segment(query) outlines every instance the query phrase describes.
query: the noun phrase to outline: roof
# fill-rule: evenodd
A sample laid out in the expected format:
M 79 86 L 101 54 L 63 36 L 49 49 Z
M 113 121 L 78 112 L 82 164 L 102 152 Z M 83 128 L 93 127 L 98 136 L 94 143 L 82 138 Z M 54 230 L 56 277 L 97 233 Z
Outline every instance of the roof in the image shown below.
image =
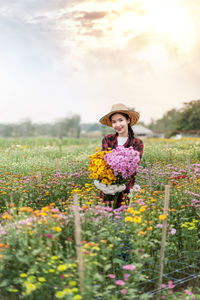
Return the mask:
M 140 134 L 147 135 L 153 135 L 153 131 L 149 129 L 144 127 L 145 126 L 139 125 L 136 125 L 132 126 L 133 130 L 135 133 L 135 134 L 140 135 Z

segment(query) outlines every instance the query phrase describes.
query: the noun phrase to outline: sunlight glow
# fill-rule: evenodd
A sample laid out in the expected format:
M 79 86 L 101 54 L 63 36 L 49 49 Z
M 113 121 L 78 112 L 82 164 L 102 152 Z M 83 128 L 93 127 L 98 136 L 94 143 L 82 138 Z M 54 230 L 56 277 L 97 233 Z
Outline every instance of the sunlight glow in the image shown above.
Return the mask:
M 127 12 L 123 14 L 117 18 L 114 24 L 114 33 L 116 41 L 123 46 L 125 45 L 128 40 L 132 37 L 141 33 L 147 32 L 151 34 L 155 39 L 159 39 L 167 41 L 175 44 L 179 47 L 184 51 L 189 51 L 196 41 L 195 26 L 193 20 L 188 11 L 175 0 L 144 0 L 142 7 L 146 13 L 138 16 L 131 12 Z

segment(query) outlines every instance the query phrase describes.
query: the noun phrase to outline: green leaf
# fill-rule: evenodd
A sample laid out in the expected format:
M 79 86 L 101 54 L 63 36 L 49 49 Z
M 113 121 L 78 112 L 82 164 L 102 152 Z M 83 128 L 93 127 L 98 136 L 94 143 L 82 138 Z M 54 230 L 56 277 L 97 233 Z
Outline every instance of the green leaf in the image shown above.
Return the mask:
M 34 256 L 38 255 L 41 251 L 40 249 L 36 249 L 32 251 L 32 255 Z
M 113 260 L 113 264 L 114 263 L 121 265 L 122 265 L 123 262 L 121 262 L 123 261 L 117 258 L 114 258 Z
M 111 264 L 107 264 L 109 265 L 105 265 L 104 270 L 105 272 L 109 270 L 111 268 Z
M 21 279 L 19 278 L 14 278 L 13 281 L 14 284 L 19 284 L 21 281 Z
M 29 263 L 29 259 L 27 257 L 19 255 L 16 255 L 16 258 L 19 262 L 28 264 Z
M 94 279 L 99 280 L 97 281 L 103 282 L 104 281 L 104 277 L 98 273 L 97 272 L 94 276 Z
M 107 287 L 106 285 L 106 290 L 110 290 L 115 288 L 116 290 L 116 286 L 112 285 L 108 285 Z
M 6 279 L 1 282 L 0 283 L 0 287 L 5 287 L 9 285 L 9 281 L 10 280 Z

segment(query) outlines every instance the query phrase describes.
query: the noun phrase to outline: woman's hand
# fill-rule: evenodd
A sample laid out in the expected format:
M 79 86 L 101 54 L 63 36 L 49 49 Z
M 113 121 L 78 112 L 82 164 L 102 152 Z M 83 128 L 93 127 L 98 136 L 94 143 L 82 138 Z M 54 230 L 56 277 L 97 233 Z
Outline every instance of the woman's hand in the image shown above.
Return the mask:
M 105 194 L 113 195 L 126 189 L 126 185 L 125 184 L 119 185 L 106 185 L 97 180 L 94 180 L 94 185 Z

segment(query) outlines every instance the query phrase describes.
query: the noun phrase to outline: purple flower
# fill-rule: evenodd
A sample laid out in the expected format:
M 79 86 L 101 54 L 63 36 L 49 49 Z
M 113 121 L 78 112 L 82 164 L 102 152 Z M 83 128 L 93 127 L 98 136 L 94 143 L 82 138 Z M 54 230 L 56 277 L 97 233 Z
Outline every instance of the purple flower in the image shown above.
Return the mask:
M 193 196 L 198 197 L 200 198 L 200 194 L 192 193 L 194 192 L 187 191 L 187 193 Z
M 200 200 L 194 199 L 192 199 L 191 202 L 190 206 L 191 204 L 191 206 L 197 208 L 195 209 L 199 209 L 200 207 Z
M 112 279 L 114 279 L 116 276 L 113 274 L 109 274 L 108 276 Z
M 192 296 L 192 292 L 190 290 L 186 289 L 185 292 L 188 296 Z
M 54 235 L 50 233 L 45 235 L 47 239 L 48 238 L 52 238 L 53 236 Z
M 121 286 L 125 284 L 125 282 L 121 280 L 116 280 L 115 283 L 116 285 L 120 285 Z
M 134 265 L 128 264 L 130 265 L 126 265 L 122 267 L 122 269 L 127 270 L 134 270 L 136 267 Z
M 171 232 L 170 230 L 169 234 L 174 235 L 176 234 L 176 229 L 175 228 L 171 228 Z
M 158 228 L 162 228 L 162 224 L 157 224 L 156 227 Z
M 128 281 L 128 279 L 130 276 L 130 274 L 125 273 L 124 276 L 124 281 Z
M 122 146 L 118 146 L 117 148 L 112 150 L 113 151 L 105 155 L 104 159 L 108 164 L 114 172 L 115 176 L 120 175 L 121 175 L 123 179 L 125 179 L 130 176 L 137 172 L 139 163 L 140 161 L 140 157 L 139 152 L 134 150 L 133 147 L 126 148 Z
M 140 192 L 141 189 L 139 185 L 137 184 L 136 183 L 133 187 L 132 191 L 139 192 Z
M 55 208 L 52 208 L 51 211 L 55 213 L 60 211 L 58 210 L 60 209 Z
M 128 292 L 127 291 L 126 289 L 122 289 L 120 292 L 124 295 Z
M 145 205 L 145 203 L 143 199 L 138 199 L 137 201 L 138 205 Z
M 174 286 L 172 281 L 168 281 L 168 288 L 172 289 L 176 286 L 175 285 Z

